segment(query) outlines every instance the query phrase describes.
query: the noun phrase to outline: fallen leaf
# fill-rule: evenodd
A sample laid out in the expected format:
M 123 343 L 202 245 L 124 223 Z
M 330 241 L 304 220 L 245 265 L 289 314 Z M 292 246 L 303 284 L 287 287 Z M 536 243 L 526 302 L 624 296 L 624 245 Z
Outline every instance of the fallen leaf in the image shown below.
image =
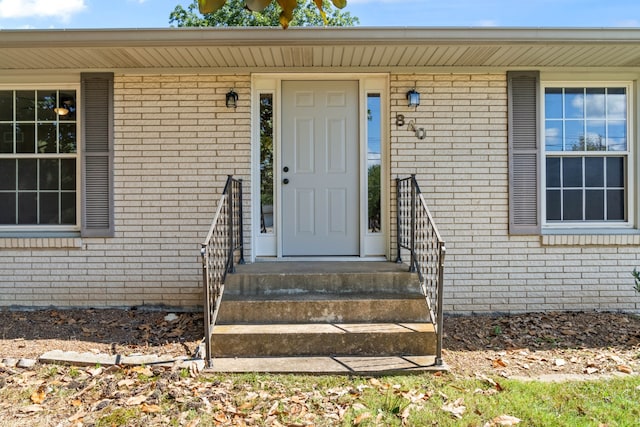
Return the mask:
M 152 371 L 149 367 L 143 366 L 135 366 L 130 370 L 133 372 L 150 377 L 154 375 Z
M 368 412 L 366 412 L 359 415 L 354 419 L 353 424 L 355 425 L 359 425 L 365 420 L 372 418 L 372 414 Z
M 510 426 L 513 426 L 518 424 L 522 421 L 515 417 L 508 415 L 502 415 L 493 419 L 485 424 L 484 427 Z
M 463 398 L 460 398 L 455 401 L 449 404 L 442 405 L 442 410 L 448 412 L 456 418 L 461 419 L 463 415 L 467 408 L 463 405 Z
M 37 404 L 32 404 L 34 405 L 30 405 L 20 408 L 19 412 L 24 413 L 32 413 L 39 412 L 44 410 L 45 409 L 41 406 Z
M 632 374 L 633 372 L 632 368 L 628 366 L 624 365 L 618 365 L 617 368 L 618 371 L 627 374 Z
M 507 366 L 507 364 L 503 359 L 499 358 L 494 360 L 493 361 L 493 366 L 494 368 L 505 367 Z
M 73 422 L 81 419 L 85 417 L 87 414 L 85 411 L 81 410 L 76 413 L 76 414 L 72 416 L 67 419 L 69 422 Z
M 125 401 L 125 405 L 128 406 L 135 406 L 139 405 L 147 400 L 147 396 L 143 395 L 139 395 L 137 396 L 133 396 L 129 398 Z
M 141 411 L 145 413 L 158 413 L 162 411 L 161 407 L 159 405 L 142 403 L 140 407 Z
M 119 388 L 127 387 L 127 388 L 135 384 L 136 382 L 135 380 L 131 379 L 124 379 L 120 381 L 117 384 Z
M 103 372 L 103 368 L 101 367 L 96 367 L 98 368 L 89 369 L 85 370 L 93 377 L 95 377 L 101 375 Z
M 179 319 L 179 315 L 178 317 L 175 313 L 168 313 L 164 318 L 164 320 L 168 322 L 172 322 L 178 319 Z
M 38 389 L 33 392 L 30 397 L 31 401 L 35 404 L 41 404 L 45 401 L 46 397 L 46 387 L 42 384 Z

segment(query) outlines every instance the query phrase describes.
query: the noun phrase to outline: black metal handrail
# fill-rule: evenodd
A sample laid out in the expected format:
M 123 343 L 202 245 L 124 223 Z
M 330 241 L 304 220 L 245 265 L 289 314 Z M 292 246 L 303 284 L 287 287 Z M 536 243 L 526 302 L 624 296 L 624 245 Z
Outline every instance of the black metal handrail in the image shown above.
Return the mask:
M 409 267 L 410 271 L 418 273 L 422 292 L 425 297 L 431 319 L 435 329 L 437 342 L 436 349 L 436 365 L 442 365 L 443 309 L 443 291 L 444 261 L 446 250 L 444 241 L 441 237 L 416 180 L 415 175 L 402 179 L 396 178 L 397 198 L 397 257 L 396 262 L 401 263 L 402 248 L 409 251 L 410 257 Z
M 243 238 L 242 181 L 229 175 L 219 202 L 216 212 L 205 241 L 201 245 L 201 252 L 203 271 L 204 308 L 204 328 L 205 362 L 208 367 L 212 365 L 211 346 L 211 338 L 222 298 L 226 275 L 235 271 L 236 255 L 238 264 L 244 264 Z

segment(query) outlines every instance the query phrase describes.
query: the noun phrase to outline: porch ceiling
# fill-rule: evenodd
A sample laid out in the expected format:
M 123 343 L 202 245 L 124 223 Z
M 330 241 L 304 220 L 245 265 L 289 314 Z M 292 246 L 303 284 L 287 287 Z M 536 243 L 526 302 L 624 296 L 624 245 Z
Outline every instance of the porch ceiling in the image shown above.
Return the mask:
M 566 67 L 627 68 L 640 66 L 640 29 L 550 29 L 510 28 L 313 28 L 284 30 L 272 28 L 195 28 L 79 30 L 0 30 L 0 70 L 36 70 L 203 69 L 220 68 L 251 71 L 287 70 L 297 71 L 341 68 L 354 71 L 462 67 L 485 68 L 555 68 Z

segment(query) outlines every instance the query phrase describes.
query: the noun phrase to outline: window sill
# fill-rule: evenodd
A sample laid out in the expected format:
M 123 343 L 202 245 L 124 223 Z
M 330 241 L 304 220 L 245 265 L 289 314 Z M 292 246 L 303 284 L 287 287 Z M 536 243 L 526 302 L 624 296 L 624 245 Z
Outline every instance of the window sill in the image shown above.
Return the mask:
M 38 233 L 38 236 L 31 237 L 27 234 L 5 233 L 0 233 L 0 249 L 79 249 L 83 247 L 82 240 L 78 233 L 56 233 L 49 236 L 43 236 L 44 233 Z
M 640 231 L 636 229 L 592 229 L 586 230 L 564 229 L 556 230 L 545 230 L 540 237 L 542 246 L 611 246 L 640 245 Z

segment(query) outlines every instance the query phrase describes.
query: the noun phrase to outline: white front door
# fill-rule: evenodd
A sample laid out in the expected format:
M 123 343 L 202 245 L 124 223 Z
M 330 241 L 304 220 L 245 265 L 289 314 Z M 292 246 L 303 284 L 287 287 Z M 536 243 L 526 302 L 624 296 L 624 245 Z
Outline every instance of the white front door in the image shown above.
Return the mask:
M 282 143 L 281 147 L 282 231 L 282 252 L 284 256 L 347 256 L 359 254 L 359 199 L 358 81 L 283 81 L 282 86 Z

